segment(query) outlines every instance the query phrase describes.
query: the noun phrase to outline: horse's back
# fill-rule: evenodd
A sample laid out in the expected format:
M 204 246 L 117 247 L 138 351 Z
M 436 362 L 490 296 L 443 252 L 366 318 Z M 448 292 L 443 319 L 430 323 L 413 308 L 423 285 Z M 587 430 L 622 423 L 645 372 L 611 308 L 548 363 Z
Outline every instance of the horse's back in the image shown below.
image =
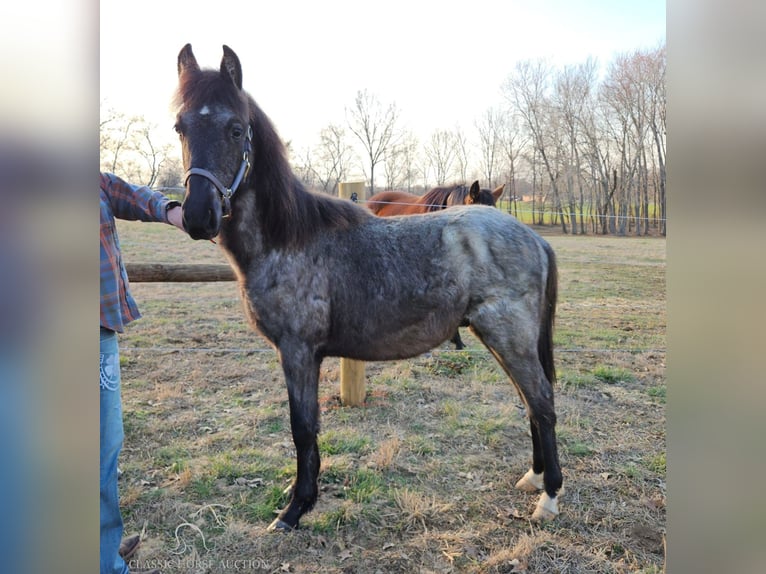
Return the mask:
M 390 190 L 377 193 L 367 200 L 367 207 L 375 214 L 379 216 L 385 216 L 414 213 L 423 212 L 419 205 L 421 197 L 407 192 Z
M 488 270 L 490 282 L 502 274 L 510 280 L 516 274 L 523 273 L 527 267 L 536 269 L 547 265 L 547 243 L 534 231 L 511 215 L 489 206 L 473 205 L 455 207 L 441 211 L 397 217 L 372 218 L 357 230 L 355 238 L 341 243 L 356 246 L 353 250 L 362 259 L 373 259 L 377 268 L 384 264 L 390 269 L 397 269 L 409 275 L 420 270 L 431 273 L 429 262 L 438 262 L 438 266 L 455 275 L 463 276 L 470 274 L 478 278 L 483 270 Z M 335 241 L 333 249 L 339 249 Z M 351 252 L 346 257 L 355 257 Z
M 545 250 L 546 241 L 530 228 L 511 215 L 489 206 L 477 205 L 455 207 L 443 212 L 444 216 L 450 218 L 454 222 L 445 229 L 445 241 L 462 244 L 483 245 L 481 252 L 486 254 L 486 258 L 496 260 L 496 264 L 506 264 L 510 261 L 517 265 L 523 265 L 523 259 L 539 260 L 541 251 Z

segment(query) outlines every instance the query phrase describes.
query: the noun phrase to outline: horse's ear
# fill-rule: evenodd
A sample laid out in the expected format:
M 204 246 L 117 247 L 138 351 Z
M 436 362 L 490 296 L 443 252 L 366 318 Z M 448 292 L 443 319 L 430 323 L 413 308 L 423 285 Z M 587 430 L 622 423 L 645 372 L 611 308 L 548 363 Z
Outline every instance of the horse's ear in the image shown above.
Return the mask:
M 503 192 L 505 184 L 501 185 L 491 192 L 493 197 L 495 201 L 499 200 Z
M 481 191 L 478 180 L 477 180 L 472 183 L 472 184 L 470 188 L 469 193 L 470 196 L 474 201 L 475 202 L 479 200 L 480 192 Z
M 220 71 L 223 76 L 230 78 L 238 89 L 242 90 L 242 71 L 240 62 L 235 52 L 225 45 L 223 45 L 223 50 L 224 54 L 221 63 Z
M 179 78 L 184 73 L 188 71 L 199 71 L 199 67 L 192 50 L 191 44 L 187 43 L 180 52 L 178 56 L 178 61 L 177 65 Z

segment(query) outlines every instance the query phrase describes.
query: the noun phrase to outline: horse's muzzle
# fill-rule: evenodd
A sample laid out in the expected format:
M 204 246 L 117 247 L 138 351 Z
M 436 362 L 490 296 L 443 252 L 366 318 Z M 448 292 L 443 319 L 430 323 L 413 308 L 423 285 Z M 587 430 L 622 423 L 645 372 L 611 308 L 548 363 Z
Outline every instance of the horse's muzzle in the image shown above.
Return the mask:
M 182 205 L 184 227 L 192 239 L 211 239 L 217 236 L 220 230 L 221 222 L 221 203 L 216 189 L 205 178 L 194 178 L 188 179 L 186 196 Z

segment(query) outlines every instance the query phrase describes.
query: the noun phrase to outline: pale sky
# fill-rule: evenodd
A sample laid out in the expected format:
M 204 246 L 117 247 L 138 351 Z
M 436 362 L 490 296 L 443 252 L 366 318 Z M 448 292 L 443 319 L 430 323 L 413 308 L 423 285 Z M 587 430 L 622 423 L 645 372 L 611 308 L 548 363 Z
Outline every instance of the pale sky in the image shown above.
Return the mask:
M 190 42 L 201 67 L 219 67 L 224 43 L 237 52 L 243 67 L 243 85 L 274 123 L 284 140 L 292 140 L 298 151 L 317 142 L 319 131 L 330 123 L 345 124 L 345 109 L 352 106 L 358 90 L 367 89 L 385 104 L 395 102 L 406 125 L 423 141 L 436 129 L 452 129 L 459 124 L 470 138 L 475 120 L 489 108 L 503 103 L 500 87 L 518 60 L 548 58 L 553 65 L 578 64 L 593 56 L 605 67 L 617 54 L 655 47 L 665 40 L 665 0 L 470 0 L 462 2 L 403 0 L 370 3 L 339 0 L 221 1 L 200 4 L 186 0 L 133 0 L 129 2 L 100 2 L 100 100 L 120 112 L 141 115 L 165 129 L 169 140 L 175 139 L 169 103 L 177 81 L 176 63 L 179 50 Z

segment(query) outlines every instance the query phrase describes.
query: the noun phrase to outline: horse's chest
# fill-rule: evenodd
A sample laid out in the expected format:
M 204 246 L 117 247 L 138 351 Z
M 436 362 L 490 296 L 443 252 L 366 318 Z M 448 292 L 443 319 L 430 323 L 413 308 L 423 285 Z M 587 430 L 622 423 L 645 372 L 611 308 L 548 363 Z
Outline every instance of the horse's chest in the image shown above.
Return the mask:
M 266 336 L 275 342 L 287 335 L 310 339 L 320 338 L 329 327 L 331 306 L 326 275 L 316 270 L 300 269 L 293 266 L 285 266 L 280 270 L 273 273 L 269 270 L 249 274 L 242 289 L 246 312 L 251 323 Z

